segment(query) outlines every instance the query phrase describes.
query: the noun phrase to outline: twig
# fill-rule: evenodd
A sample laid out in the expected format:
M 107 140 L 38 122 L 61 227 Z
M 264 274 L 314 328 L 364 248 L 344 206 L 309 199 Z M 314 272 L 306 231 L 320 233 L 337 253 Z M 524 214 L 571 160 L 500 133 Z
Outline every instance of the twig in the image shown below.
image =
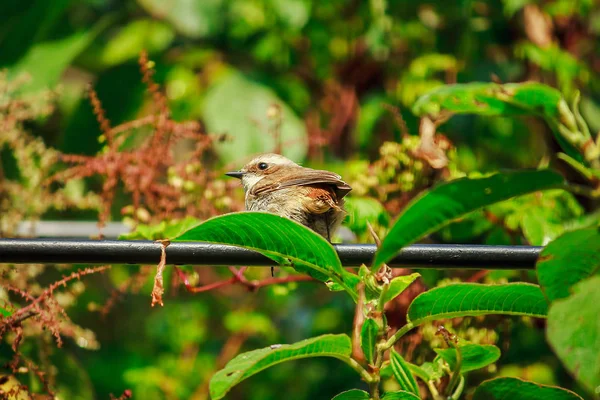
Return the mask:
M 33 316 L 42 312 L 40 304 L 50 297 L 57 288 L 64 286 L 70 281 L 74 279 L 79 279 L 83 276 L 103 271 L 110 268 L 110 266 L 101 266 L 99 267 L 89 268 L 71 273 L 70 275 L 64 277 L 58 281 L 53 283 L 36 298 L 34 299 L 29 295 L 24 295 L 23 291 L 16 289 L 21 295 L 31 301 L 31 303 L 15 312 L 10 316 L 2 320 L 2 325 L 0 325 L 0 337 L 2 337 L 6 330 Z M 16 288 L 9 288 L 9 290 L 13 290 Z
M 231 278 L 196 287 L 192 286 L 184 272 L 179 267 L 174 267 L 177 274 L 182 281 L 188 292 L 193 293 L 199 293 L 208 291 L 231 285 L 238 283 L 246 287 L 248 290 L 253 291 L 263 287 L 276 284 L 280 284 L 303 281 L 314 281 L 312 277 L 304 275 L 292 275 L 285 277 L 280 277 L 270 278 L 258 281 L 248 281 L 243 274 L 247 267 L 243 267 L 238 270 L 233 267 L 228 267 L 233 274 Z
M 357 286 L 358 296 L 358 300 L 356 304 L 353 322 L 352 350 L 352 358 L 360 362 L 364 362 L 365 358 L 364 354 L 360 345 L 361 333 L 361 328 L 364 321 L 364 302 L 365 298 L 364 283 L 360 282 Z

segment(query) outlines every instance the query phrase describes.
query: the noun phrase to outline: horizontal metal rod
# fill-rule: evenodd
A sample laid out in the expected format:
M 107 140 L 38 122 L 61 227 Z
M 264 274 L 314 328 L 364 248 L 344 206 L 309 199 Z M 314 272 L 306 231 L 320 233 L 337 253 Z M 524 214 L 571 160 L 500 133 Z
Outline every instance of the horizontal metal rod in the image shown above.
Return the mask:
M 111 240 L 32 239 L 0 239 L 0 263 L 22 264 L 27 263 L 69 263 L 92 264 L 157 264 L 161 253 L 160 244 L 152 241 L 138 240 L 121 241 Z M 447 245 L 420 244 L 406 247 L 388 264 L 393 267 L 400 267 L 442 269 L 462 268 L 473 269 L 533 269 L 542 247 L 530 246 Z M 261 266 L 273 266 L 275 262 L 256 252 L 232 246 L 205 243 L 175 242 L 167 246 L 167 264 L 207 265 L 211 266 L 228 265 Z M 371 263 L 376 250 L 375 244 L 339 244 L 334 246 L 344 266 L 358 266 Z

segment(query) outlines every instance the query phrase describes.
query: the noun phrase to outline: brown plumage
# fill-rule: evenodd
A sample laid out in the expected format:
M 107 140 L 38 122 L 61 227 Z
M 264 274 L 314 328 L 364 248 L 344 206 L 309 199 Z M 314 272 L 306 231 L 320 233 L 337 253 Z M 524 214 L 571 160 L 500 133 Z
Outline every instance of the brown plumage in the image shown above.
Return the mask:
M 344 202 L 343 197 L 351 191 L 351 187 L 344 182 L 339 175 L 328 171 L 305 168 L 280 155 L 272 154 L 264 154 L 255 158 L 239 171 L 227 173 L 227 175 L 240 178 L 244 187 L 246 209 L 250 211 L 265 211 L 284 216 L 296 221 L 312 229 L 329 240 L 340 225 L 346 214 L 343 208 Z

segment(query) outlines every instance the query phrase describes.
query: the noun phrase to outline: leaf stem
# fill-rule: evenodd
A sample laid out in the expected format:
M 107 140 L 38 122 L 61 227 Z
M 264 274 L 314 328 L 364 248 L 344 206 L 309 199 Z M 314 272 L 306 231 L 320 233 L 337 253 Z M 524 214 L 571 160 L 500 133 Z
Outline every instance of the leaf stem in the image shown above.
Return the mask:
M 375 381 L 375 378 L 355 360 L 349 357 L 339 357 L 339 359 L 343 361 L 347 364 L 353 369 L 360 375 L 362 379 L 370 385 Z
M 460 397 L 464 389 L 465 380 L 463 375 L 459 375 L 460 379 L 458 383 L 458 385 L 455 391 L 448 398 L 448 400 L 458 400 Z
M 376 373 L 374 380 L 370 386 L 370 391 L 371 399 L 375 400 L 379 400 L 379 386 L 381 379 L 380 375 L 381 365 L 383 364 L 385 351 L 379 343 L 375 347 L 376 352 L 374 369 Z
M 427 381 L 425 381 L 427 387 L 431 394 L 433 399 L 436 400 L 440 400 L 444 399 L 440 396 L 438 391 L 433 381 L 429 380 Z
M 456 343 L 452 340 L 447 340 L 447 343 L 456 350 L 456 363 L 454 368 L 452 372 L 451 378 L 446 389 L 446 394 L 450 397 L 448 398 L 453 398 L 454 394 L 454 389 L 460 387 L 460 378 L 464 379 L 460 373 L 460 371 L 462 364 L 462 355 L 460 350 Z
M 416 326 L 411 322 L 409 322 L 400 329 L 384 343 L 381 347 L 382 350 L 385 351 L 392 347 L 398 340 L 408 332 L 414 328 Z
M 383 300 L 385 297 L 390 285 L 387 281 L 381 288 L 382 289 L 379 298 L 377 305 L 377 310 L 379 313 L 383 313 L 385 304 Z

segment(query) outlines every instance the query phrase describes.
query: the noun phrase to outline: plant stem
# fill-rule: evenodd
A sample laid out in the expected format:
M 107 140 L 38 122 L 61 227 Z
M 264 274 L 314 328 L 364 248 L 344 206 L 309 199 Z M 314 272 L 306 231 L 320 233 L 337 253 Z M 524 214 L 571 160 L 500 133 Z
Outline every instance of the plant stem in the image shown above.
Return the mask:
M 373 382 L 370 384 L 369 385 L 370 399 L 374 400 L 378 400 L 380 399 L 379 392 L 379 381 L 375 382 Z
M 370 391 L 371 399 L 375 400 L 379 400 L 379 386 L 381 378 L 379 374 L 380 374 L 381 366 L 383 364 L 385 351 L 381 345 L 383 343 L 378 343 L 375 347 L 376 353 L 374 366 L 375 374 L 374 381 L 369 386 Z M 382 341 L 386 339 L 382 338 Z
M 454 370 L 452 372 L 451 378 L 446 389 L 446 393 L 451 399 L 455 388 L 460 387 L 460 382 L 461 378 L 464 382 L 464 377 L 460 374 L 460 370 L 462 365 L 462 355 L 460 350 L 458 346 L 451 340 L 448 341 L 448 344 L 456 350 L 456 362 Z
M 425 382 L 434 400 L 442 400 L 443 398 L 444 397 L 440 396 L 438 391 L 433 382 L 434 381 L 427 381 Z
M 464 389 L 464 387 L 465 381 L 464 376 L 460 375 L 460 380 L 456 389 L 448 398 L 448 400 L 458 400 L 460 397 Z
M 392 347 L 398 340 L 408 332 L 414 328 L 416 326 L 411 322 L 409 322 L 405 325 L 384 343 L 383 343 L 381 347 L 383 351 L 385 351 Z
M 380 292 L 379 300 L 377 304 L 377 311 L 381 313 L 383 313 L 385 304 L 383 301 L 383 299 L 385 296 L 389 288 L 389 283 L 385 283 L 382 287 L 381 294 Z

